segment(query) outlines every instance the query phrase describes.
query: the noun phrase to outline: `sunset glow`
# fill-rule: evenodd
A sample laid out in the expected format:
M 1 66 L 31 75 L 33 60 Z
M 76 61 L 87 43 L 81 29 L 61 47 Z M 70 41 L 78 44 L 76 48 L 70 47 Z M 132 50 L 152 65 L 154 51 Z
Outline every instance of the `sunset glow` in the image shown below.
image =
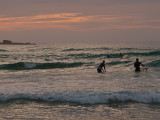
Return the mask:
M 160 28 L 160 26 L 154 25 L 152 25 L 153 23 L 155 23 L 160 24 L 160 20 L 144 20 L 134 16 L 133 17 L 129 16 L 122 17 L 110 16 L 105 15 L 89 16 L 83 16 L 83 14 L 77 13 L 60 13 L 58 14 L 39 15 L 31 16 L 13 17 L 1 17 L 0 19 L 0 23 L 1 27 L 0 29 L 1 31 L 10 30 L 16 30 L 21 28 L 28 29 L 34 29 L 45 28 L 45 29 L 49 28 L 53 28 L 66 29 L 66 26 L 68 26 L 67 29 L 74 29 L 75 31 L 76 28 L 73 27 L 73 24 L 76 25 L 75 24 L 79 25 L 80 24 L 84 24 L 87 26 L 83 26 L 84 28 L 89 30 L 108 29 L 131 29 L 144 28 L 148 28 L 155 29 Z M 86 25 L 90 23 L 104 24 L 102 25 L 104 26 L 99 25 L 99 26 L 92 27 L 93 29 Z M 76 29 L 78 30 L 82 30 L 78 28 Z M 151 25 L 150 25 L 147 24 L 150 23 Z
M 30 31 L 34 32 L 39 35 L 38 32 L 43 30 L 43 34 L 51 37 L 52 39 L 52 34 L 48 35 L 52 30 L 55 34 L 68 35 L 70 40 L 74 32 L 80 40 L 80 36 L 86 36 L 86 38 L 90 37 L 95 36 L 95 38 L 100 35 L 102 39 L 108 38 L 105 33 L 109 33 L 109 39 L 111 39 L 112 34 L 115 38 L 115 33 L 118 32 L 118 35 L 120 32 L 124 33 L 128 32 L 133 33 L 136 29 L 137 33 L 136 34 L 139 34 L 138 30 L 144 35 L 144 34 L 156 36 L 158 37 L 157 30 L 160 30 L 160 19 L 158 11 L 160 11 L 160 2 L 153 0 L 152 2 L 147 0 L 148 1 L 142 0 L 140 3 L 139 1 L 129 2 L 125 0 L 121 0 L 116 2 L 109 0 L 95 1 L 97 0 L 90 0 L 73 2 L 72 0 L 64 1 L 65 0 L 55 1 L 49 1 L 45 2 L 41 0 L 40 1 L 36 0 L 24 1 L 17 0 L 13 1 L 5 0 L 7 1 L 0 0 L 2 4 L 0 6 L 0 30 L 2 39 L 7 37 L 12 38 L 7 35 L 10 34 L 14 34 L 15 37 L 20 31 L 24 35 L 26 31 Z M 124 34 L 119 35 L 121 36 L 123 40 Z M 32 35 L 29 36 L 33 39 L 35 37 Z M 145 33 L 146 29 L 149 33 Z M 93 4 L 88 4 L 92 1 Z M 113 39 L 120 38 L 118 37 Z M 141 39 L 143 36 L 138 39 Z M 67 38 L 65 37 L 60 39 Z

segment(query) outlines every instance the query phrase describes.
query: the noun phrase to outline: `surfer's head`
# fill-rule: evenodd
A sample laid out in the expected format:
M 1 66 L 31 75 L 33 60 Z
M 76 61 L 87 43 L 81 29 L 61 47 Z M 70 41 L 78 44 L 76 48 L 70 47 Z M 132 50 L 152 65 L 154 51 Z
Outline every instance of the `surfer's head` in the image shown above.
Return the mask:
M 136 59 L 137 63 L 139 60 L 137 57 Z

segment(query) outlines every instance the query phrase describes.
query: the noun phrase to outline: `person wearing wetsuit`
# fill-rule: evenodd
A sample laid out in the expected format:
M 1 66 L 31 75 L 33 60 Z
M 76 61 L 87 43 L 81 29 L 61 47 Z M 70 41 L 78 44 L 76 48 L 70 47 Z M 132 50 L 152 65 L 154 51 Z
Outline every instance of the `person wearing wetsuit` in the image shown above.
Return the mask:
M 138 72 L 140 71 L 140 66 L 144 66 L 141 62 L 140 63 L 138 58 L 137 57 L 135 64 L 134 62 L 135 71 Z
M 105 61 L 103 60 L 101 64 L 98 66 L 97 71 L 98 73 L 102 73 L 102 72 L 106 71 L 105 66 Z

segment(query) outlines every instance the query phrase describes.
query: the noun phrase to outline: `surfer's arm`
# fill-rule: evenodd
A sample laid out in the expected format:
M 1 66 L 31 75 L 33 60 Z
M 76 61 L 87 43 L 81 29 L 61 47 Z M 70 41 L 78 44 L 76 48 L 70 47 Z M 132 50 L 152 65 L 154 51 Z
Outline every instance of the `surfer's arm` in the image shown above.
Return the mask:
M 145 65 L 141 63 L 141 66 L 145 67 Z
M 147 71 L 148 68 L 143 64 L 141 62 L 141 66 L 144 67 L 142 69 Z
M 103 71 L 106 71 L 105 66 L 104 64 Z

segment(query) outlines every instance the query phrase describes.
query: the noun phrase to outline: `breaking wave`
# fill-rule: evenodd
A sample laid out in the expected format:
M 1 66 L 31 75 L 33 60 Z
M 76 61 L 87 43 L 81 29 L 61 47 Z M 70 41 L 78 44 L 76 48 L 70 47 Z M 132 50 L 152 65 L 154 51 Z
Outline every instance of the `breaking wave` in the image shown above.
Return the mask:
M 82 66 L 84 63 L 79 62 L 75 63 L 59 63 L 61 62 L 53 63 L 38 63 L 22 62 L 17 62 L 19 63 L 9 64 L 0 65 L 0 70 L 20 70 L 35 69 L 48 69 L 63 68 L 69 68 Z
M 125 102 L 129 102 L 146 103 L 160 103 L 160 93 L 158 92 L 145 93 L 141 93 L 129 92 L 126 91 L 122 92 L 104 93 L 99 92 L 95 93 L 75 92 L 54 93 L 36 94 L 8 94 L 0 94 L 0 100 L 1 102 L 5 102 L 9 101 L 22 99 L 29 100 L 37 101 L 38 100 L 46 102 L 53 102 L 51 103 L 58 102 L 66 102 L 82 104 L 101 104 L 114 103 Z

